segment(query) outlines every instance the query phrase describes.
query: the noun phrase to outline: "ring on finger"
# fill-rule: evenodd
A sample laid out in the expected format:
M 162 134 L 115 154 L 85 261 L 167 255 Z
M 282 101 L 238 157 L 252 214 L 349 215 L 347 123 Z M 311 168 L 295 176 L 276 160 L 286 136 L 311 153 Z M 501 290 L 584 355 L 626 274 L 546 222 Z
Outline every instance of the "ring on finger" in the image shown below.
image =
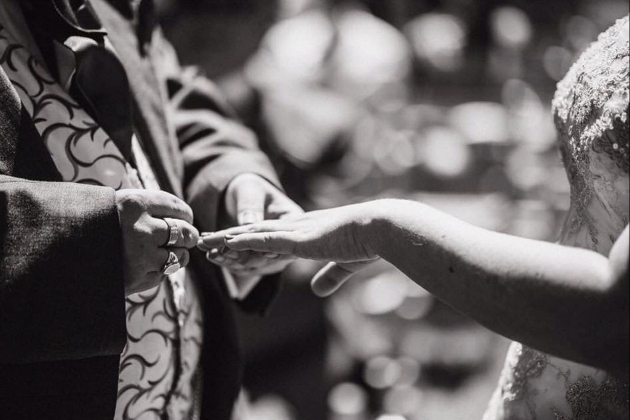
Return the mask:
M 169 236 L 167 241 L 164 245 L 164 247 L 171 247 L 176 244 L 180 237 L 180 229 L 177 223 L 174 219 L 168 218 L 163 218 L 168 227 L 168 234 Z
M 170 251 L 167 260 L 164 265 L 162 269 L 162 273 L 167 276 L 174 274 L 182 267 L 177 256 L 174 252 Z

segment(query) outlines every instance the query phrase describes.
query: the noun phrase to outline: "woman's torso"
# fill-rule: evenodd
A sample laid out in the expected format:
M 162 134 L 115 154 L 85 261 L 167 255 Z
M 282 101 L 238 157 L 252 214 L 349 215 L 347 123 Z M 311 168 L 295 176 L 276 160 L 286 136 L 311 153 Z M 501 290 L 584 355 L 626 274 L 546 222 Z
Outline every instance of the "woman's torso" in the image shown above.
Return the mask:
M 607 256 L 614 243 L 628 224 L 629 190 L 628 163 L 629 151 L 628 118 L 629 90 L 628 67 L 628 18 L 626 17 L 600 36 L 599 40 L 583 54 L 559 85 L 553 104 L 561 151 L 571 186 L 571 206 L 559 240 L 560 244 L 590 249 Z M 554 357 L 529 348 L 515 342 L 510 349 L 500 382 L 484 420 L 620 420 L 629 418 L 628 384 L 615 379 L 615 372 L 607 372 Z M 589 322 L 577 318 L 575 322 Z M 620 350 L 612 348 L 611 353 Z

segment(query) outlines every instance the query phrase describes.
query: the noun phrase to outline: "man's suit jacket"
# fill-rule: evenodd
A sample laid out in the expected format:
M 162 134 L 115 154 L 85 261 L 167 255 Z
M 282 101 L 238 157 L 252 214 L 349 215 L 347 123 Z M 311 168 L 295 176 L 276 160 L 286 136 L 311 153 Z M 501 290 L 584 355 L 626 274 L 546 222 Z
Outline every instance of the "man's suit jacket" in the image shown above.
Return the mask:
M 5 73 L 0 68 L 0 419 L 22 419 L 91 420 L 112 419 L 116 400 L 118 361 L 126 339 L 121 234 L 113 190 L 109 188 L 63 183 L 46 147 Z M 170 46 L 163 38 L 148 12 L 136 19 L 127 0 L 91 0 L 92 4 L 110 37 L 128 74 L 135 106 L 134 120 L 137 131 L 163 189 L 184 198 L 194 209 L 197 227 L 204 231 L 215 231 L 222 192 L 238 173 L 255 172 L 277 184 L 271 165 L 257 147 L 255 136 L 233 120 L 212 84 L 194 72 L 180 67 Z M 219 271 L 206 262 L 201 254 L 193 252 L 192 274 L 198 284 L 204 306 L 203 397 L 203 419 L 228 420 L 238 391 L 240 374 L 239 353 L 230 302 L 223 289 Z

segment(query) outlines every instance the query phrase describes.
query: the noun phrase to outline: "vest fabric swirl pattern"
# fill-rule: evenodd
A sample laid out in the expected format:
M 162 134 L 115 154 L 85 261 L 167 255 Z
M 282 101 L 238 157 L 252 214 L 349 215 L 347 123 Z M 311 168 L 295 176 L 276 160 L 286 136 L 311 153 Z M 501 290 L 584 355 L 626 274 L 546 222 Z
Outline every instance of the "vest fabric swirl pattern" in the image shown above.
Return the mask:
M 126 301 L 127 323 L 127 344 L 121 356 L 118 397 L 115 419 L 133 419 L 152 420 L 196 418 L 200 402 L 200 386 L 199 362 L 202 343 L 202 310 L 194 284 L 183 269 L 162 282 L 160 286 L 146 292 L 130 296 Z M 131 188 L 159 189 L 149 163 L 135 135 L 131 143 L 135 169 L 123 155 L 116 144 L 97 122 L 82 108 L 35 57 L 9 32 L 0 19 L 0 64 L 10 79 L 26 110 L 31 117 L 64 181 L 104 186 L 116 189 Z

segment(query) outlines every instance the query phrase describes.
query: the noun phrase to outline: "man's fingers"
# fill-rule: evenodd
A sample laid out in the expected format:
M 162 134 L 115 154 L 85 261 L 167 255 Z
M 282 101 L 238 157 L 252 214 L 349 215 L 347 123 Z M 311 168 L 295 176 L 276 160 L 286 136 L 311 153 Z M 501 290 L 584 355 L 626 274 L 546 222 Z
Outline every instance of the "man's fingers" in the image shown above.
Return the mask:
M 206 258 L 211 262 L 217 265 L 225 267 L 234 272 L 241 271 L 245 271 L 249 272 L 255 270 L 274 272 L 280 271 L 296 258 L 289 255 L 267 254 L 251 251 L 235 251 L 225 247 L 223 248 L 216 248 L 211 250 L 206 253 Z
M 223 265 L 226 260 L 226 259 L 222 254 L 218 248 L 213 249 L 206 252 L 206 259 L 211 262 L 217 265 Z M 200 245 L 199 248 L 201 248 Z
M 335 292 L 354 274 L 372 263 L 374 261 L 361 261 L 363 262 L 345 263 L 340 263 L 332 262 L 328 264 L 315 275 L 311 283 L 311 287 L 314 293 L 320 297 L 325 297 L 329 296 Z
M 279 232 L 245 233 L 237 236 L 225 235 L 225 245 L 232 250 L 241 251 L 249 250 L 253 251 L 276 254 L 294 254 L 296 243 L 291 232 Z
M 168 218 L 164 218 L 162 219 L 156 219 L 159 231 L 156 237 L 159 246 L 165 246 L 171 238 L 171 229 L 173 229 L 177 235 L 175 243 L 168 245 L 169 247 L 182 248 L 191 248 L 197 245 L 199 238 L 199 232 L 193 225 L 183 220 Z
M 219 247 L 223 246 L 224 242 L 224 237 L 218 234 L 212 233 L 202 233 L 198 241 L 197 246 L 200 250 L 204 252 L 208 252 Z
M 183 248 L 160 248 L 156 254 L 155 252 L 155 257 L 153 261 L 153 265 L 154 269 L 152 272 L 162 273 L 171 251 L 173 252 L 177 258 L 181 268 L 186 267 L 190 261 L 190 257 L 188 249 Z
M 246 225 L 260 222 L 265 219 L 266 194 L 258 182 L 242 182 L 235 192 L 237 217 L 237 223 L 240 225 Z
M 274 262 L 267 265 L 263 265 L 259 267 L 245 267 L 241 269 L 229 267 L 227 268 L 235 274 L 238 275 L 248 275 L 265 276 L 281 272 L 291 263 L 295 261 L 295 259 L 289 256 L 284 256 L 272 261 Z
M 159 218 L 169 217 L 176 219 L 180 219 L 189 223 L 193 223 L 193 212 L 189 205 L 174 195 L 160 191 L 146 191 L 146 201 L 148 213 L 154 217 Z

